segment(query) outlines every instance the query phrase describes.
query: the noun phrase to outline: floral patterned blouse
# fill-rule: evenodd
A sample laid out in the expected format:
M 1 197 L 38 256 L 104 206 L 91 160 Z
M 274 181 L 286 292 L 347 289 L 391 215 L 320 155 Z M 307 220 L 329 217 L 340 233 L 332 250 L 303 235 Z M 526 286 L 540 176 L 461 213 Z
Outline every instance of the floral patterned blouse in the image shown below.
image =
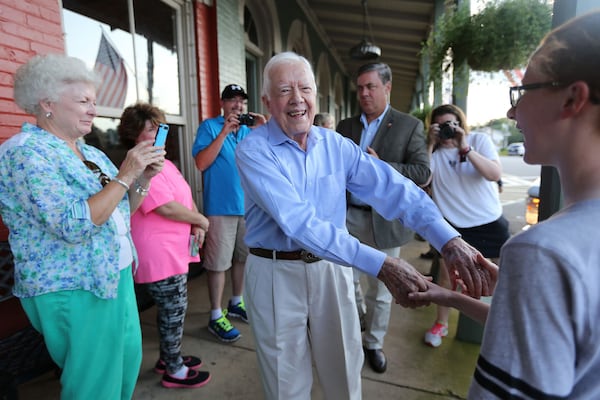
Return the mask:
M 9 231 L 9 241 L 14 257 L 15 268 L 13 294 L 18 297 L 29 297 L 62 290 L 86 290 L 101 298 L 116 298 L 119 280 L 119 255 L 120 245 L 114 215 L 105 223 L 99 226 L 92 222 L 87 199 L 102 189 L 98 176 L 84 165 L 62 139 L 32 124 L 24 123 L 21 132 L 0 145 L 0 214 Z M 119 172 L 104 153 L 94 147 L 78 142 L 79 149 L 86 159 L 95 162 L 104 173 L 112 178 Z M 127 193 L 117 207 L 125 221 L 129 242 L 133 243 L 130 236 L 130 214 Z M 132 244 L 132 251 L 135 259 L 136 254 Z

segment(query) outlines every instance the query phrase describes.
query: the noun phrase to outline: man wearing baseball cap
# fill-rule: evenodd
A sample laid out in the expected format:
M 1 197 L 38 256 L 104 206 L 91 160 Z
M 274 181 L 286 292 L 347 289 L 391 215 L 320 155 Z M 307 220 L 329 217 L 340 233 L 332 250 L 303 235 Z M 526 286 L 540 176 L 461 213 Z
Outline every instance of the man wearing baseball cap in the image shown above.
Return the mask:
M 244 273 L 244 266 L 248 250 L 243 241 L 245 232 L 244 213 L 244 196 L 234 158 L 235 147 L 251 131 L 251 127 L 260 126 L 266 122 L 266 118 L 261 114 L 253 113 L 244 114 L 248 97 L 243 88 L 236 84 L 229 84 L 221 92 L 221 101 L 222 115 L 203 121 L 198 129 L 192 152 L 197 168 L 202 171 L 203 181 L 203 213 L 208 217 L 210 225 L 205 242 L 204 267 L 207 272 L 208 290 L 211 307 L 208 330 L 223 342 L 234 342 L 240 338 L 240 333 L 230 322 L 228 317 L 238 318 L 247 323 L 246 310 L 242 296 Z M 222 301 L 226 272 L 231 267 L 232 296 L 226 309 L 222 309 Z

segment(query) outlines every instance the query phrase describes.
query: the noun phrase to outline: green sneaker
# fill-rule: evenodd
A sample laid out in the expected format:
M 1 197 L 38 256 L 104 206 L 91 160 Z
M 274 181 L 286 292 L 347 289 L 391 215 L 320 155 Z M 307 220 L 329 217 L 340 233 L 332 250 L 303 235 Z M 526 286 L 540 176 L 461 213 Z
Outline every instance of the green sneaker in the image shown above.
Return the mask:
M 220 340 L 224 342 L 233 342 L 238 340 L 241 336 L 240 332 L 234 327 L 227 318 L 227 310 L 223 310 L 223 315 L 219 318 L 214 320 L 210 320 L 208 326 L 208 330 Z

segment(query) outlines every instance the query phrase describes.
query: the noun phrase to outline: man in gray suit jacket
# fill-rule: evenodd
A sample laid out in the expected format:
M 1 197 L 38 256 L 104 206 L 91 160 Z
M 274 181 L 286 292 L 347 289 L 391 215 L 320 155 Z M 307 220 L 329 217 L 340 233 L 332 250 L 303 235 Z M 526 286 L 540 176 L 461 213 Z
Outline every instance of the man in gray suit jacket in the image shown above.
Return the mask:
M 392 82 L 391 70 L 386 63 L 372 63 L 361 66 L 357 73 L 357 94 L 362 114 L 341 121 L 335 130 L 351 139 L 369 154 L 386 162 L 402 174 L 422 186 L 426 184 L 430 177 L 429 161 L 422 122 L 418 119 L 394 109 L 389 105 L 389 98 Z M 364 322 L 363 346 L 369 363 L 376 372 L 382 373 L 386 370 L 387 362 L 382 349 L 389 322 L 392 296 L 384 284 L 374 278 L 368 277 L 368 287 L 364 301 L 360 284 L 360 272 L 354 270 L 357 306 Z M 413 232 L 397 221 L 389 221 L 349 194 L 348 199 L 347 226 L 350 233 L 364 243 L 381 250 L 393 257 L 400 257 L 400 247 L 413 238 Z

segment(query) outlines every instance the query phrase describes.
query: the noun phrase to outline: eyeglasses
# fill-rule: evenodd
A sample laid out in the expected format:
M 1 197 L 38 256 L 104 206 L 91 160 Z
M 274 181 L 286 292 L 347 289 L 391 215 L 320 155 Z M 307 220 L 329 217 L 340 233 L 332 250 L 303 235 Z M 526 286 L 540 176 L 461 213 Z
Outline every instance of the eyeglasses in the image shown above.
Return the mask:
M 245 106 L 247 105 L 247 101 L 246 99 L 238 98 L 230 98 L 228 99 L 224 99 L 223 101 L 231 103 L 239 103 L 244 105 Z
M 552 81 L 550 82 L 534 83 L 518 86 L 510 87 L 509 90 L 510 101 L 511 107 L 516 107 L 521 98 L 527 91 L 532 90 L 550 87 L 560 87 L 566 85 L 560 82 Z
M 103 187 L 107 185 L 111 180 L 111 178 L 102 171 L 98 165 L 91 161 L 87 160 L 83 160 L 83 162 L 87 168 L 91 170 L 94 173 L 99 175 L 99 180 L 101 184 Z

